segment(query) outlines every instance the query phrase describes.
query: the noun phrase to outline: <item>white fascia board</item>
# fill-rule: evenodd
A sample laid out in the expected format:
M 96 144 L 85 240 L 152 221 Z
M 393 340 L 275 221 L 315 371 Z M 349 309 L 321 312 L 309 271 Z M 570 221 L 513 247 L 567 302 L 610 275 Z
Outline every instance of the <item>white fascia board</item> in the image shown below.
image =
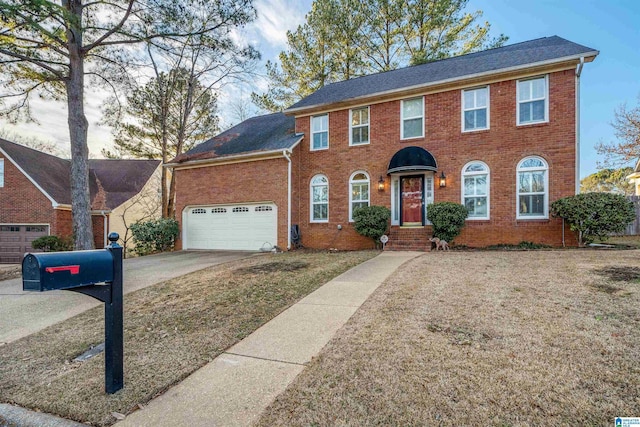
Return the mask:
M 51 201 L 53 209 L 59 206 L 64 206 L 59 204 L 54 200 L 52 196 L 47 193 L 32 177 L 16 162 L 0 147 L 0 153 L 2 153 L 5 158 L 9 159 L 14 166 L 42 193 L 46 197 Z
M 356 97 L 329 103 L 324 103 L 284 110 L 283 112 L 288 115 L 294 115 L 301 112 L 327 106 L 339 102 L 349 103 L 396 93 L 414 90 L 451 83 L 491 76 L 492 75 L 527 70 L 525 69 L 538 67 L 575 60 L 580 60 L 581 57 L 588 58 L 594 57 L 598 55 L 600 51 L 591 51 L 585 53 L 543 61 L 510 67 L 462 76 L 421 84 L 372 93 Z

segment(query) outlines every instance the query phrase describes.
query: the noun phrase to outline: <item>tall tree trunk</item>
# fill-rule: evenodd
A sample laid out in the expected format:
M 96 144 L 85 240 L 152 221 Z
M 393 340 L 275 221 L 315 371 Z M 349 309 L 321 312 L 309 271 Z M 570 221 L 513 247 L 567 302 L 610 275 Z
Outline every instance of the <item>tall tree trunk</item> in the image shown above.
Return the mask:
M 170 179 L 169 193 L 168 202 L 168 218 L 174 218 L 175 220 L 175 191 L 176 193 L 175 184 L 175 175 L 176 174 L 172 173 Z
M 66 83 L 68 110 L 68 124 L 70 133 L 71 153 L 71 190 L 72 212 L 72 228 L 74 236 L 75 250 L 94 249 L 94 242 L 90 210 L 91 210 L 89 188 L 88 148 L 87 144 L 88 122 L 84 113 L 84 53 L 82 49 L 82 2 L 77 0 L 63 0 L 62 5 L 76 18 L 70 21 L 70 26 L 67 33 L 70 61 L 69 77 Z

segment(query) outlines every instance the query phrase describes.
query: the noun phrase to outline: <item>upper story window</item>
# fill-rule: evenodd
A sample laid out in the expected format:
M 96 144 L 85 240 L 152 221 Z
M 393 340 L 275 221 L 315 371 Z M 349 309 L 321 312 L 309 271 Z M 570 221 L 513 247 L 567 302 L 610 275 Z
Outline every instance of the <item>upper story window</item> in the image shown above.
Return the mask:
M 365 172 L 360 171 L 353 174 L 350 179 L 350 193 L 349 198 L 350 202 L 349 209 L 349 221 L 353 222 L 353 213 L 357 208 L 369 206 L 369 196 L 370 180 L 368 174 Z
M 424 136 L 424 101 L 423 97 L 421 97 L 401 101 L 401 139 L 418 138 Z
M 4 159 L 0 159 L 0 187 L 3 187 L 4 185 Z
M 465 131 L 484 130 L 489 128 L 489 86 L 465 90 L 462 91 L 462 130 Z
M 361 145 L 369 143 L 369 107 L 363 107 L 350 110 L 350 145 Z
M 311 150 L 318 150 L 327 149 L 329 144 L 328 137 L 329 134 L 328 129 L 328 114 L 322 114 L 324 115 L 312 116 L 311 119 L 311 123 L 312 145 Z
M 517 125 L 545 122 L 548 122 L 548 75 L 541 77 L 517 81 Z
M 548 167 L 546 162 L 540 157 L 526 157 L 518 164 L 517 171 L 517 219 L 548 219 Z
M 322 175 L 315 175 L 312 179 L 310 184 L 311 186 L 310 192 L 311 198 L 311 204 L 310 209 L 311 213 L 310 218 L 311 222 L 328 222 L 328 180 L 326 176 Z
M 489 168 L 485 163 L 478 161 L 474 161 L 465 165 L 462 170 L 462 201 L 469 213 L 468 219 L 489 219 L 489 182 Z

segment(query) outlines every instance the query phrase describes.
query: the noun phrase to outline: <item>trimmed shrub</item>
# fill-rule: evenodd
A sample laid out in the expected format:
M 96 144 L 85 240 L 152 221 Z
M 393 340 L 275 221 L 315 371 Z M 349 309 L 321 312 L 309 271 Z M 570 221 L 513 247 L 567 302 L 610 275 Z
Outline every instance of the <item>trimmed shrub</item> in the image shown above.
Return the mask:
M 567 197 L 557 200 L 551 204 L 551 212 L 553 216 L 563 218 L 569 225 L 571 230 L 578 233 L 578 240 L 579 246 L 584 246 L 593 241 L 596 237 L 604 239 L 611 233 L 621 233 L 629 223 L 635 220 L 635 211 L 633 203 L 620 194 L 590 192 Z
M 389 226 L 389 222 L 391 217 L 391 213 L 389 209 L 383 206 L 368 206 L 355 209 L 353 213 L 354 227 L 357 233 L 372 239 L 377 247 L 381 236 L 387 232 Z
M 48 236 L 43 236 L 36 239 L 31 242 L 31 245 L 33 249 L 41 250 L 45 252 L 70 251 L 73 250 L 73 243 L 70 237 L 63 238 L 53 235 Z
M 132 224 L 130 228 L 135 242 L 134 252 L 141 256 L 159 252 L 169 251 L 173 249 L 177 237 L 179 233 L 178 223 L 175 219 L 167 218 L 161 218 L 153 220 L 145 221 Z
M 462 228 L 465 224 L 465 220 L 468 216 L 468 210 L 464 205 L 451 202 L 441 202 L 428 205 L 427 212 L 427 218 L 433 225 L 433 235 L 450 243 L 460 234 Z

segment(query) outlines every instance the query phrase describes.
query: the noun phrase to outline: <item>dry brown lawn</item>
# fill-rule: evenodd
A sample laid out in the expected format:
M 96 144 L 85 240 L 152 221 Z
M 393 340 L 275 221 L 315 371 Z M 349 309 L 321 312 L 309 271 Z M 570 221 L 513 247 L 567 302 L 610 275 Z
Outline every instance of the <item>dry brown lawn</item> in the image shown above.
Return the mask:
M 291 253 L 263 255 L 202 270 L 126 295 L 124 319 L 125 337 L 125 388 L 114 395 L 104 394 L 104 359 L 102 355 L 81 363 L 71 361 L 91 346 L 103 341 L 104 307 L 98 307 L 18 341 L 0 347 L 0 402 L 12 403 L 94 425 L 109 425 L 116 421 L 112 412 L 127 414 L 178 382 L 271 319 L 295 302 L 342 272 L 378 254 L 374 251 L 332 253 L 296 251 Z
M 468 252 L 428 253 L 408 263 L 382 285 L 282 395 L 265 411 L 258 425 L 269 426 L 611 426 L 615 416 L 637 416 L 640 412 L 640 251 L 557 250 L 521 252 Z

